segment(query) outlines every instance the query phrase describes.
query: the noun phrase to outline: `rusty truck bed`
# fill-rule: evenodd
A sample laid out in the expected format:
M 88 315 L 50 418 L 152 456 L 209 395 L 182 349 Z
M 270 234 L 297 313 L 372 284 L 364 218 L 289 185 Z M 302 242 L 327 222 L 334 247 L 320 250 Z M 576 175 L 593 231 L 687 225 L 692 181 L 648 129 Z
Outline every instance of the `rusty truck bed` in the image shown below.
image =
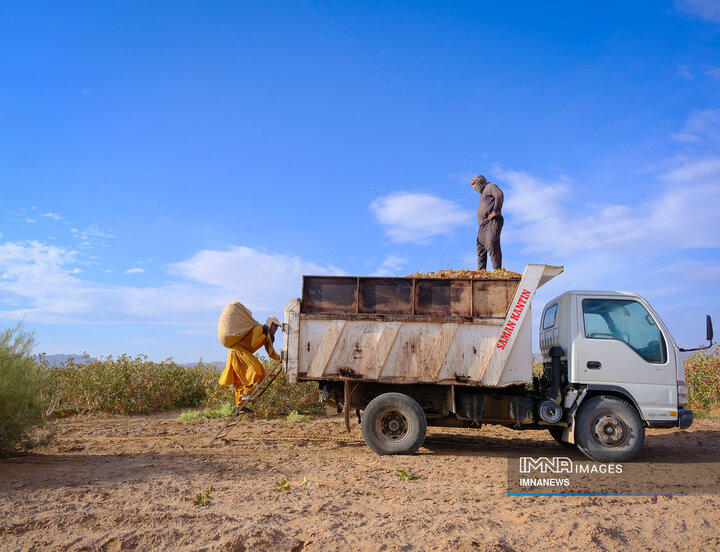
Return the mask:
M 426 383 L 502 387 L 528 381 L 531 377 L 530 301 L 537 287 L 561 272 L 562 268 L 529 264 L 521 279 L 492 280 L 360 277 L 350 276 L 303 276 L 302 298 L 288 302 L 285 310 L 286 334 L 283 357 L 290 384 L 302 380 L 347 380 L 387 383 Z

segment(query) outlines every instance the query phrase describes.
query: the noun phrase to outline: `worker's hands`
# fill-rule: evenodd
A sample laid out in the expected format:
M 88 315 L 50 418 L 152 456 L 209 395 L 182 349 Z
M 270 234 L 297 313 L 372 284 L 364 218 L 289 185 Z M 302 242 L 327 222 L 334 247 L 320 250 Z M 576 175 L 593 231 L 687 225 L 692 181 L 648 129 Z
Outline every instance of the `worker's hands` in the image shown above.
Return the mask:
M 267 328 L 267 333 L 274 342 L 274 337 L 277 329 L 281 327 L 279 320 L 275 316 L 270 316 L 266 321 L 264 327 Z

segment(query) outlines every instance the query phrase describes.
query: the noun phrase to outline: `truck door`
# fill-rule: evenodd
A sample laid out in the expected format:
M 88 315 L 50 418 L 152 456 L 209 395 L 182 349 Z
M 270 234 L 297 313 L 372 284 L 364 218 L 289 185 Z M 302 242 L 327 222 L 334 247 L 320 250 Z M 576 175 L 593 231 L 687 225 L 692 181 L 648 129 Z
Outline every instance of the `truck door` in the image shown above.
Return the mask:
M 668 342 L 653 315 L 634 297 L 576 297 L 578 314 L 578 333 L 574 357 L 577 377 L 584 383 L 625 388 L 637 402 L 644 419 L 673 419 L 670 413 L 677 410 L 676 370 L 673 357 L 668 351 Z

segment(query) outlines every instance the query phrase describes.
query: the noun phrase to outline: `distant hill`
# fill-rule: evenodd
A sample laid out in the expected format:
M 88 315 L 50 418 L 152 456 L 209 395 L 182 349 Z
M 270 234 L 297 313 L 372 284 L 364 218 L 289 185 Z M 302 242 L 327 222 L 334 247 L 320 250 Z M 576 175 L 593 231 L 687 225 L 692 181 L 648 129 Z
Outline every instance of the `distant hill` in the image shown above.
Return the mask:
M 218 369 L 224 369 L 225 365 L 225 361 L 204 361 L 203 359 L 203 364 L 207 365 L 214 366 Z M 194 362 L 190 363 L 178 363 L 179 366 L 186 367 L 190 367 L 194 366 L 198 363 L 197 362 Z
M 83 354 L 55 354 L 51 355 L 45 355 L 44 360 L 51 366 L 58 366 L 66 362 L 70 358 L 72 357 L 76 363 L 81 364 L 94 360 L 95 359 L 91 357 L 87 359 L 83 360 Z
M 45 355 L 44 359 L 50 366 L 55 367 L 64 364 L 68 359 L 72 357 L 76 363 L 81 364 L 95 360 L 94 356 L 83 360 L 83 354 L 53 354 L 51 355 Z M 225 361 L 202 361 L 207 365 L 215 366 L 216 368 L 221 369 L 225 367 Z M 178 363 L 179 366 L 188 367 L 196 366 L 197 362 L 192 362 L 188 363 Z

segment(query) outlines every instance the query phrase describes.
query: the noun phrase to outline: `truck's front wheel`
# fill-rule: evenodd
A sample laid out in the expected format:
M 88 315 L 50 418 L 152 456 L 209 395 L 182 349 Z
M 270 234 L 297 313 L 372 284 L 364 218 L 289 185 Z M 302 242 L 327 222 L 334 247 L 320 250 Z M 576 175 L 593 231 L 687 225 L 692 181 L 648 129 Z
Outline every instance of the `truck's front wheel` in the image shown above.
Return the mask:
M 416 451 L 423 443 L 426 435 L 427 424 L 424 412 L 418 403 L 410 397 L 401 393 L 385 393 L 375 398 L 369 403 L 362 416 L 362 435 L 369 448 L 379 455 L 400 454 L 410 454 Z
M 631 460 L 639 451 L 644 441 L 645 432 L 643 423 L 636 409 L 626 401 L 613 396 L 598 396 L 590 399 L 582 405 L 576 419 L 575 438 L 578 447 L 585 455 L 594 460 L 602 462 L 619 462 Z

